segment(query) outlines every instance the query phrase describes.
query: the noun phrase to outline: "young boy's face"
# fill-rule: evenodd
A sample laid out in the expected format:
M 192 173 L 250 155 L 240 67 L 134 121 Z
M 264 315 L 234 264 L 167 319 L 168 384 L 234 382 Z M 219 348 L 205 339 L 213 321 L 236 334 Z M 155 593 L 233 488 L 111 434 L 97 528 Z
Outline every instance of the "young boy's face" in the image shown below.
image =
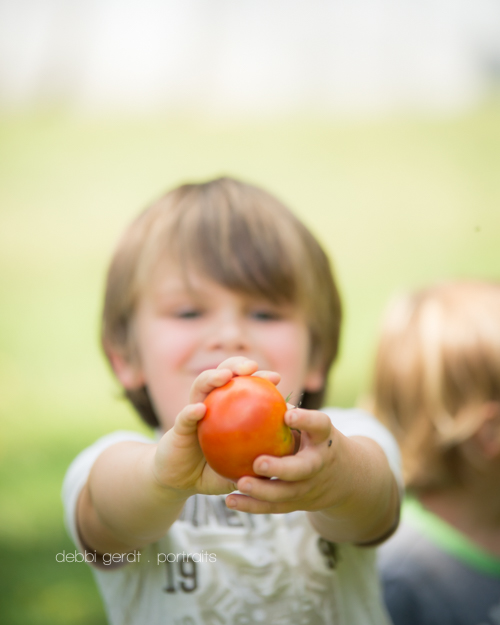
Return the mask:
M 201 275 L 191 275 L 188 289 L 180 271 L 173 266 L 168 266 L 141 297 L 134 321 L 134 335 L 138 361 L 134 364 L 122 363 L 121 367 L 114 367 L 124 387 L 131 389 L 146 385 L 163 429 L 168 430 L 183 407 L 189 403 L 189 392 L 194 380 L 203 370 L 215 368 L 224 360 L 232 356 L 244 356 L 257 362 L 261 370 L 277 371 L 282 377 L 278 388 L 284 397 L 290 396 L 290 403 L 298 402 L 302 390 L 314 392 L 323 386 L 324 377 L 320 369 L 309 366 L 310 340 L 307 326 L 301 314 L 290 305 L 278 305 L 233 291 Z

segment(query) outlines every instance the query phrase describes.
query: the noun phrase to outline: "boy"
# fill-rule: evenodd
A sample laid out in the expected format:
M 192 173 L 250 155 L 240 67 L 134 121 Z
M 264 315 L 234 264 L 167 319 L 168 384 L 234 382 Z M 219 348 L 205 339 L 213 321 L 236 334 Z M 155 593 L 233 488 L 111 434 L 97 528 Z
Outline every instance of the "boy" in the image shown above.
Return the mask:
M 121 386 L 146 422 L 158 429 L 155 442 L 132 433 L 112 433 L 82 453 L 69 469 L 63 490 L 68 528 L 79 549 L 96 554 L 94 570 L 112 623 L 172 623 L 185 625 L 203 623 L 347 623 L 386 623 L 374 567 L 374 550 L 367 547 L 384 539 L 398 525 L 398 449 L 388 432 L 370 416 L 358 411 L 317 410 L 323 403 L 327 372 L 337 352 L 340 321 L 340 301 L 327 258 L 314 238 L 286 208 L 265 191 L 224 177 L 204 184 L 183 185 L 159 199 L 131 225 L 117 248 L 108 274 L 103 319 L 102 345 Z M 197 440 L 197 424 L 204 414 L 203 398 L 237 374 L 268 377 L 286 397 L 291 391 L 302 408 L 289 409 L 284 420 L 301 434 L 297 454 L 283 458 L 260 456 L 253 465 L 257 474 L 270 479 L 243 477 L 235 484 L 217 475 L 205 462 Z
M 500 500 L 498 489 L 500 478 L 500 284 L 483 282 L 457 282 L 438 285 L 398 299 L 389 309 L 382 329 L 375 369 L 375 412 L 395 433 L 401 445 L 406 484 L 411 497 L 404 506 L 402 526 L 391 540 L 381 548 L 379 565 L 383 576 L 387 604 L 395 625 L 470 625 L 499 623 L 500 609 Z

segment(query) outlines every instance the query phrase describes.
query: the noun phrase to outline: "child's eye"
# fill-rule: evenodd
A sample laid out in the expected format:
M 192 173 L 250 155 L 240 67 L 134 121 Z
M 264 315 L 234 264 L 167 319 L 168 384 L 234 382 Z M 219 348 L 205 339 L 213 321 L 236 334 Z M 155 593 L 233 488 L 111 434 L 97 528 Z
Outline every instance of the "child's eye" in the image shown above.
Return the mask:
M 281 315 L 276 311 L 264 309 L 258 309 L 251 311 L 250 316 L 255 319 L 261 321 L 273 321 L 281 319 Z
M 177 318 L 184 319 L 194 319 L 199 317 L 202 315 L 202 311 L 200 309 L 190 308 L 186 308 L 188 309 L 183 309 L 176 311 L 175 315 Z

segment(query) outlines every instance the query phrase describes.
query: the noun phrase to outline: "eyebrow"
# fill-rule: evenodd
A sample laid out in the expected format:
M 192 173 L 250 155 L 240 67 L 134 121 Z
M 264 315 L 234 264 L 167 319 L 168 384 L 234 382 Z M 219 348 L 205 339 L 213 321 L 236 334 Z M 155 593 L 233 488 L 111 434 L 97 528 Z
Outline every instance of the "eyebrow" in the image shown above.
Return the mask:
M 186 297 L 195 298 L 199 294 L 193 290 L 181 287 L 177 288 L 156 288 L 151 291 L 151 297 L 156 300 L 167 300 Z
M 202 285 L 191 285 L 181 278 L 172 284 L 164 281 L 159 280 L 156 286 L 154 284 L 150 291 L 150 295 L 154 300 L 159 301 L 167 299 L 174 299 L 177 297 L 189 297 L 195 299 L 201 299 L 210 298 L 210 291 Z M 274 309 L 287 310 L 293 308 L 290 302 L 276 302 L 262 295 L 258 296 L 244 291 L 236 291 L 224 285 L 214 281 L 220 288 L 228 290 L 232 292 L 237 292 L 248 303 L 268 306 Z

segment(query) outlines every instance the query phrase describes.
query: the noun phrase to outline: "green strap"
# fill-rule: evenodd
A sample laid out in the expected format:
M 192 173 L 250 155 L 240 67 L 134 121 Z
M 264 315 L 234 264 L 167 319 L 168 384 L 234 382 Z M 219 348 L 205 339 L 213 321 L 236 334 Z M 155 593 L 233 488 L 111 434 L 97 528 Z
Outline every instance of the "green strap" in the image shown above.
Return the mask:
M 459 531 L 423 507 L 417 499 L 408 497 L 403 504 L 402 516 L 403 520 L 416 529 L 442 550 L 468 565 L 486 574 L 500 577 L 500 558 L 493 556 L 475 544 Z

